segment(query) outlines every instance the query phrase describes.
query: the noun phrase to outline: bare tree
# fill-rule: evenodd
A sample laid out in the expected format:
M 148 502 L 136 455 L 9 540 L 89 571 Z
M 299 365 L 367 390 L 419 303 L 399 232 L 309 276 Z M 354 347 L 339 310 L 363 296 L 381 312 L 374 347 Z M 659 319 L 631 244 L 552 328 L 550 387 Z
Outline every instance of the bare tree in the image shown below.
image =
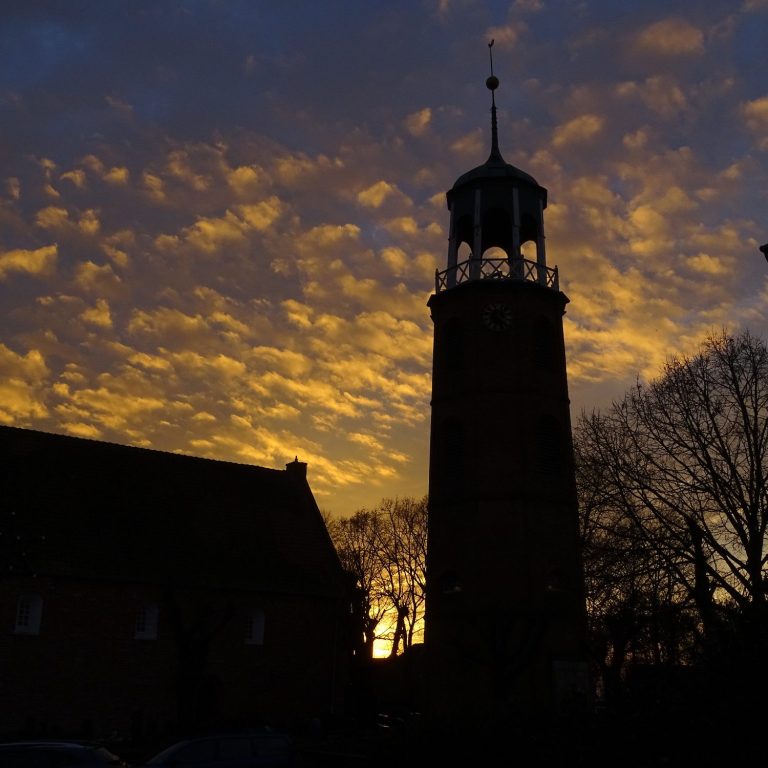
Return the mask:
M 610 480 L 607 467 L 601 463 L 590 442 L 592 435 L 582 421 L 574 431 L 577 486 L 579 493 L 580 529 L 587 605 L 588 633 L 594 667 L 604 695 L 609 700 L 614 700 L 621 690 L 621 682 L 628 663 L 674 664 L 691 660 L 696 639 L 696 622 L 688 594 L 666 565 L 665 561 L 647 540 L 632 517 L 626 514 Z
M 326 523 L 344 568 L 355 578 L 358 597 L 357 606 L 361 653 L 366 657 L 372 657 L 376 639 L 390 641 L 392 656 L 411 646 L 419 636 L 423 622 L 425 590 L 426 534 L 426 499 L 386 498 L 374 509 L 362 509 L 345 519 L 327 519 Z
M 737 634 L 743 650 L 756 651 L 765 642 L 766 616 L 765 574 L 766 566 L 766 528 L 768 520 L 768 349 L 765 342 L 744 331 L 734 336 L 724 332 L 708 339 L 697 356 L 671 358 L 658 380 L 636 386 L 606 412 L 583 416 L 576 431 L 582 457 L 588 456 L 591 464 L 600 468 L 603 498 L 607 497 L 619 517 L 641 534 L 642 545 L 657 559 L 662 570 L 695 604 L 710 650 L 722 651 L 726 635 L 732 637 L 734 610 L 738 620 Z
M 395 656 L 412 645 L 423 623 L 426 581 L 427 498 L 415 499 L 407 498 L 383 499 L 378 510 L 384 522 L 384 534 L 379 543 L 379 555 L 383 581 L 383 591 L 392 607 L 396 621 L 392 637 L 391 656 Z
M 383 591 L 379 553 L 379 541 L 383 534 L 382 519 L 376 510 L 360 509 L 348 518 L 327 520 L 327 526 L 343 567 L 354 580 L 356 598 L 353 605 L 354 623 L 357 627 L 357 653 L 366 658 L 372 658 L 378 628 L 388 609 L 388 604 Z

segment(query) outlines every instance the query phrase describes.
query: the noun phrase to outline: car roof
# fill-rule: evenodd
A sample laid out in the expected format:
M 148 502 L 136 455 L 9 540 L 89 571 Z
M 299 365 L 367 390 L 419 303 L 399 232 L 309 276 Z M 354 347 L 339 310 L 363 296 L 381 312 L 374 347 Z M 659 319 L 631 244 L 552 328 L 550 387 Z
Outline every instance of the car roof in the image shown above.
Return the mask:
M 26 740 L 28 741 L 4 742 L 0 742 L 0 748 L 39 747 L 63 747 L 89 749 L 95 749 L 101 745 L 89 743 L 64 740 Z

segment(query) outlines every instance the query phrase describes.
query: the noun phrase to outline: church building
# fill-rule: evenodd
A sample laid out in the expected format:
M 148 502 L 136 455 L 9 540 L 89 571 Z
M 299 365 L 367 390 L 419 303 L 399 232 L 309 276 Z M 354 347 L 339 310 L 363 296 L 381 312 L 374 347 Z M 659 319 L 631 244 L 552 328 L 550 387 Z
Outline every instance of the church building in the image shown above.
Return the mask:
M 114 733 L 135 743 L 162 743 L 173 735 L 209 728 L 256 727 L 265 721 L 291 728 L 338 711 L 345 693 L 345 670 L 351 653 L 349 627 L 350 596 L 346 579 L 307 481 L 307 464 L 296 460 L 277 470 L 2 426 L 0 430 L 0 486 L 2 495 L 0 559 L 0 736 L 104 738 Z

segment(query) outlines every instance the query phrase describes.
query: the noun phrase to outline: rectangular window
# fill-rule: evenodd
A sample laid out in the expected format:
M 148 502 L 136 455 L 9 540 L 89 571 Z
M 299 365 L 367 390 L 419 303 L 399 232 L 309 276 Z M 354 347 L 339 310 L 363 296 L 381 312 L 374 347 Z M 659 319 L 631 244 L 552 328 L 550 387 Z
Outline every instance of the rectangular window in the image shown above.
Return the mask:
M 265 616 L 263 610 L 256 610 L 247 616 L 246 621 L 246 628 L 245 643 L 249 645 L 264 645 L 265 621 Z
M 19 596 L 17 603 L 17 608 L 14 634 L 38 635 L 40 632 L 40 628 L 42 612 L 42 596 L 33 594 L 25 594 Z
M 159 610 L 157 604 L 145 604 L 139 608 L 136 617 L 134 628 L 134 639 L 140 639 L 153 640 L 157 639 L 158 621 Z

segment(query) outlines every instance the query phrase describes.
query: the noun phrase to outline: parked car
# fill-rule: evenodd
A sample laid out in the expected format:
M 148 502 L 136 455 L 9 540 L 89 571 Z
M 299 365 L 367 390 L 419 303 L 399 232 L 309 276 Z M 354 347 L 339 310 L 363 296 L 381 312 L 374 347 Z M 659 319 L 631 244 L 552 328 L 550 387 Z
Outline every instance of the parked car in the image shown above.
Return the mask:
M 226 734 L 211 735 L 188 739 L 176 743 L 146 761 L 145 768 L 249 768 L 288 768 L 294 765 L 294 745 L 290 735 L 265 729 L 256 733 Z
M 80 742 L 58 741 L 41 740 L 43 741 L 27 741 L 8 743 L 0 743 L 0 767 L 5 768 L 104 768 L 108 766 L 124 768 L 128 764 L 104 747 L 95 744 Z

